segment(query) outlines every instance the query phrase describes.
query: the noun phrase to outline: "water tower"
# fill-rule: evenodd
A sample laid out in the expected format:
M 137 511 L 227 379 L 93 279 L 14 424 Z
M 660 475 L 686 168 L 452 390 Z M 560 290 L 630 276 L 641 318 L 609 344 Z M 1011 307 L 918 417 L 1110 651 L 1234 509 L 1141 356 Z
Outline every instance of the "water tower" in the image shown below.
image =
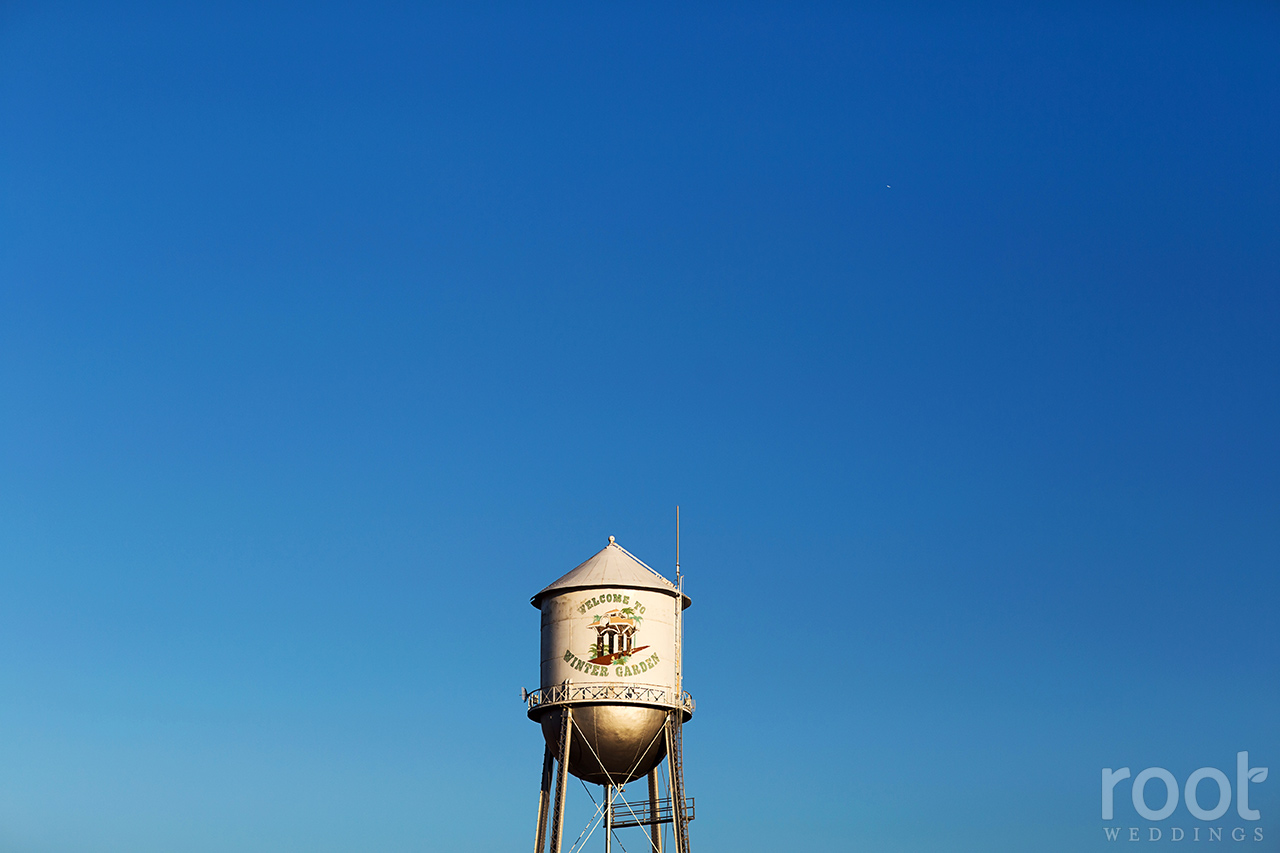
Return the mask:
M 583 845 L 597 826 L 604 826 L 606 853 L 610 853 L 616 829 L 645 826 L 648 851 L 662 853 L 664 825 L 671 824 L 677 853 L 689 852 L 688 823 L 693 817 L 693 800 L 684 796 L 681 729 L 694 713 L 693 699 L 681 689 L 682 613 L 692 602 L 684 594 L 677 553 L 675 585 L 609 538 L 605 548 L 533 596 L 531 603 L 541 611 L 541 649 L 540 688 L 526 695 L 528 717 L 541 725 L 545 747 L 536 836 L 536 853 L 545 853 L 550 809 L 550 853 L 562 853 L 564 813 L 569 774 L 604 788 L 596 813 L 582 837 Z M 621 796 L 623 785 L 647 776 L 648 798 L 629 801 Z M 661 766 L 666 761 L 666 797 L 661 796 Z

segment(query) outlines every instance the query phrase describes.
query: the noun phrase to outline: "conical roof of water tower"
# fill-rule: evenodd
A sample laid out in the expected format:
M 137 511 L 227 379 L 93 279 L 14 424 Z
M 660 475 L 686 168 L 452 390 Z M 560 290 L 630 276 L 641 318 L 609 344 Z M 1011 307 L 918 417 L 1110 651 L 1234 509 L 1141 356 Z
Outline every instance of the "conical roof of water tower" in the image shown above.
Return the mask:
M 683 610 L 691 605 L 691 599 L 687 595 L 682 595 L 675 585 L 615 542 L 612 535 L 606 547 L 578 566 L 534 595 L 531 600 L 532 606 L 539 607 L 543 599 L 552 594 L 571 591 L 607 587 L 651 590 L 683 599 Z

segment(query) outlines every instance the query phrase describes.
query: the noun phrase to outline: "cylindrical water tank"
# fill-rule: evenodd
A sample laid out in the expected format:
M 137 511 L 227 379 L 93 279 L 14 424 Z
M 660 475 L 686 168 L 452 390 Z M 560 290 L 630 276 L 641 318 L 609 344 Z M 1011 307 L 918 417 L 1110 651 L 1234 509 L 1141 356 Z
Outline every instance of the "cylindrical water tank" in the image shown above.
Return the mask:
M 540 723 L 548 746 L 558 755 L 563 708 L 572 707 L 573 723 L 568 771 L 588 782 L 622 784 L 647 774 L 666 754 L 663 727 L 668 713 L 674 710 L 688 720 L 694 705 L 679 685 L 680 612 L 692 602 L 677 587 L 610 539 L 607 547 L 535 595 L 530 602 L 541 611 L 541 687 L 529 700 L 529 717 Z

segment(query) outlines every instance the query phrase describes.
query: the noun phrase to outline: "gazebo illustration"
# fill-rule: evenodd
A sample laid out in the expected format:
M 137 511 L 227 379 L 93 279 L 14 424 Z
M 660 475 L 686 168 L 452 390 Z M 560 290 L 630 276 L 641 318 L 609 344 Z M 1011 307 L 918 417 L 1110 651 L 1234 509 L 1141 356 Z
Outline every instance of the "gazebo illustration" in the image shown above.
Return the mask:
M 612 610 L 597 616 L 591 626 L 597 633 L 596 644 L 592 646 L 593 658 L 588 662 L 599 665 L 609 665 L 649 646 L 634 647 L 634 636 L 641 618 L 627 612 L 630 608 Z

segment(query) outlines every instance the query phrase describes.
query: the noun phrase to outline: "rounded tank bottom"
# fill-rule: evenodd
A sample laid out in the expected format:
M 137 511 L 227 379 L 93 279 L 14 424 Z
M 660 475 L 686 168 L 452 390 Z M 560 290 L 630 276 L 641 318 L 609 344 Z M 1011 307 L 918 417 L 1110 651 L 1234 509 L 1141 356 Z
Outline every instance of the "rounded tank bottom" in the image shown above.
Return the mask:
M 666 757 L 666 747 L 663 729 L 668 712 L 655 708 L 614 705 L 573 705 L 572 719 L 573 725 L 568 769 L 571 774 L 592 784 L 623 784 L 646 775 Z M 563 707 L 552 707 L 539 719 L 546 742 L 556 756 L 560 754 L 559 742 Z

